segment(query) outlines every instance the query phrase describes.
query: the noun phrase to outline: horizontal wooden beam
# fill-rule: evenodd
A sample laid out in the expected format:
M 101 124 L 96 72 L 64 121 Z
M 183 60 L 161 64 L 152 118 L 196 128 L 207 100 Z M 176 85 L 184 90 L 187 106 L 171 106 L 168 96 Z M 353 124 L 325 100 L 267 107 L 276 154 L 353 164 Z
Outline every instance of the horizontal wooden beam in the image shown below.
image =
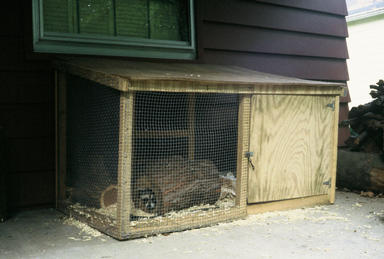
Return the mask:
M 249 204 L 247 207 L 247 212 L 250 216 L 250 214 L 255 214 L 280 210 L 278 211 L 285 210 L 296 209 L 304 207 L 319 205 L 328 204 L 330 203 L 330 199 L 328 195 L 319 195 L 317 196 L 313 196 L 301 198 L 287 200 L 267 202 L 263 203 L 253 204 Z

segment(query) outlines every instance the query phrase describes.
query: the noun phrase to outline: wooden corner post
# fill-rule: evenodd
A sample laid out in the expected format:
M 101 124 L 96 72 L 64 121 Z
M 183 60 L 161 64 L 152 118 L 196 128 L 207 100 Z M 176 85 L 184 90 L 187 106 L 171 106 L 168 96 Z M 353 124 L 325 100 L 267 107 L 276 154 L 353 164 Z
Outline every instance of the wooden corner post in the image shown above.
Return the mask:
M 332 153 L 333 153 L 332 157 L 331 174 L 331 185 L 329 193 L 329 201 L 332 205 L 335 201 L 336 179 L 337 163 L 338 142 L 338 132 L 339 112 L 339 103 L 340 99 L 338 95 L 335 98 L 335 110 L 334 117 L 333 134 Z
M 240 95 L 240 99 L 238 115 L 238 131 L 237 156 L 236 189 L 236 205 L 242 207 L 246 208 L 247 193 L 248 171 L 248 162 L 245 156 L 245 152 L 248 152 L 249 146 L 249 138 L 250 116 L 250 95 Z
M 131 195 L 131 166 L 132 164 L 133 122 L 134 92 L 121 92 L 120 99 L 120 110 L 119 143 L 118 178 L 118 186 L 117 209 L 117 220 L 118 234 L 122 239 L 129 234 L 130 214 L 132 204 Z

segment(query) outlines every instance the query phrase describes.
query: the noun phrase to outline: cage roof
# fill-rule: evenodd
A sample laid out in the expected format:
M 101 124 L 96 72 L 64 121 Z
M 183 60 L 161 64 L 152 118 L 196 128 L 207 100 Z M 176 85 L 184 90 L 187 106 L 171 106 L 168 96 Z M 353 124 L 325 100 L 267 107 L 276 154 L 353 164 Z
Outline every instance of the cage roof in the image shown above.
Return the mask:
M 209 91 L 210 87 L 214 85 L 214 89 L 224 88 L 228 85 L 234 92 L 251 92 L 254 87 L 297 87 L 302 88 L 309 87 L 314 88 L 327 89 L 331 91 L 335 94 L 340 94 L 340 89 L 345 84 L 339 83 L 305 80 L 260 72 L 236 66 L 229 66 L 205 64 L 177 63 L 167 63 L 132 61 L 121 60 L 117 59 L 91 58 L 69 58 L 57 60 L 55 64 L 59 70 L 64 70 L 72 74 L 77 75 L 122 91 L 137 90 L 155 90 L 159 87 L 163 87 L 167 85 L 168 90 L 174 88 L 192 91 L 195 89 L 200 91 L 205 89 Z

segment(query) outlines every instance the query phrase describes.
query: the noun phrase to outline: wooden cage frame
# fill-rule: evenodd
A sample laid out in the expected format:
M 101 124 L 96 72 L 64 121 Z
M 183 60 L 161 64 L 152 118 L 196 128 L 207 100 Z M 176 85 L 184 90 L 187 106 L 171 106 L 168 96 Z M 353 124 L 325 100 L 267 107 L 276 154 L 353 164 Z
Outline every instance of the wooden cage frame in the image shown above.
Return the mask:
M 166 64 L 142 62 L 130 62 L 118 60 L 110 60 L 82 58 L 59 60 L 55 63 L 56 105 L 56 207 L 75 216 L 79 219 L 100 230 L 118 239 L 124 239 L 165 232 L 177 231 L 210 225 L 225 221 L 243 218 L 247 215 L 247 196 L 248 170 L 249 162 L 246 154 L 249 150 L 251 110 L 251 96 L 255 94 L 264 95 L 280 95 L 284 94 L 303 95 L 321 95 L 340 96 L 342 84 L 310 81 L 271 75 L 236 67 L 226 67 L 211 65 L 187 64 Z M 197 215 L 189 216 L 182 220 L 161 224 L 143 223 L 134 226 L 130 225 L 131 185 L 131 165 L 133 124 L 133 106 L 136 91 L 182 92 L 189 93 L 189 127 L 193 129 L 193 119 L 194 97 L 195 93 L 216 93 L 239 94 L 237 164 L 236 200 L 235 207 L 225 210 L 208 212 L 204 217 Z M 67 74 L 75 75 L 102 84 L 120 91 L 119 159 L 118 166 L 118 196 L 117 223 L 115 228 L 99 224 L 98 217 L 86 217 L 74 211 L 69 211 L 63 201 L 65 197 L 66 153 L 66 100 L 65 91 Z M 189 143 L 188 155 L 191 160 L 194 156 L 193 144 L 194 140 L 193 131 L 187 135 Z M 187 134 L 187 132 L 160 132 L 160 134 Z M 329 196 L 334 196 L 334 180 Z

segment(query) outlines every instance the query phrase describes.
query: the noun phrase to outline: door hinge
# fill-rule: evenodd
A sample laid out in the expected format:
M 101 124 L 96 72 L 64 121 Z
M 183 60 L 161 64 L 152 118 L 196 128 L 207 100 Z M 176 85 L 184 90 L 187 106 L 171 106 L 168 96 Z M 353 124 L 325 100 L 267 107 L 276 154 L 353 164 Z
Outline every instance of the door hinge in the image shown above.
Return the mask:
M 331 181 L 332 183 L 331 179 L 326 180 L 328 181 L 323 182 L 323 185 L 328 185 L 326 186 L 331 187 Z
M 328 107 L 332 109 L 332 111 L 335 111 L 335 101 L 333 101 L 333 102 L 326 105 L 326 107 Z

